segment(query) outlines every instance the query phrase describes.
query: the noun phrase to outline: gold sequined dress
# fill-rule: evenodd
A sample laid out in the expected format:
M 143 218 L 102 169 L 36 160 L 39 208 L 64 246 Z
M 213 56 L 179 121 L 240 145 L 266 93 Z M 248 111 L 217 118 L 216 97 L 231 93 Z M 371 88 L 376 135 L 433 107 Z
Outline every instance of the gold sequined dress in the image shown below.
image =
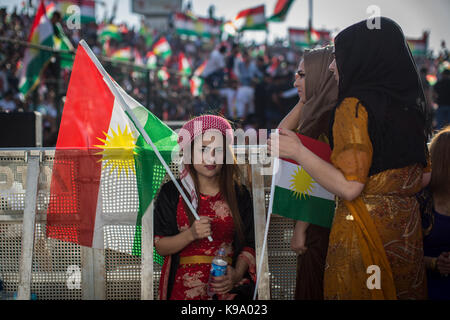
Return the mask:
M 425 168 L 419 164 L 397 169 L 387 170 L 368 177 L 373 151 L 368 132 L 368 117 L 366 109 L 356 98 L 346 98 L 337 109 L 333 128 L 334 146 L 331 158 L 333 165 L 342 171 L 347 180 L 357 181 L 365 184 L 362 194 L 352 201 L 338 199 L 336 210 L 329 240 L 324 279 L 324 299 L 426 299 L 426 284 L 421 225 L 419 208 L 415 195 L 421 189 L 422 177 Z

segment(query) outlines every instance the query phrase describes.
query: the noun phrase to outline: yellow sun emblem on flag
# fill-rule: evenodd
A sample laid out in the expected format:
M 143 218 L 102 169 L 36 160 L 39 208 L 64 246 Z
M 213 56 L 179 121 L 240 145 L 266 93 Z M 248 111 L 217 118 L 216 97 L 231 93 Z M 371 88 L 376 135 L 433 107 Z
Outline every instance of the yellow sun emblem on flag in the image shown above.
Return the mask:
M 104 131 L 105 139 L 100 138 L 96 138 L 104 144 L 94 146 L 104 150 L 95 154 L 104 156 L 100 161 L 104 161 L 103 169 L 110 167 L 110 174 L 117 168 L 119 178 L 123 170 L 128 176 L 130 170 L 135 173 L 134 157 L 136 145 L 135 144 L 136 140 L 126 125 L 122 132 L 120 126 L 117 127 L 117 134 L 111 127 L 111 135 L 105 132 Z
M 305 199 L 307 198 L 306 195 L 310 196 L 311 193 L 314 188 L 315 181 L 312 178 L 302 167 L 298 167 L 295 171 L 290 182 L 292 182 L 290 186 L 291 191 L 294 192 L 297 199 L 302 197 Z

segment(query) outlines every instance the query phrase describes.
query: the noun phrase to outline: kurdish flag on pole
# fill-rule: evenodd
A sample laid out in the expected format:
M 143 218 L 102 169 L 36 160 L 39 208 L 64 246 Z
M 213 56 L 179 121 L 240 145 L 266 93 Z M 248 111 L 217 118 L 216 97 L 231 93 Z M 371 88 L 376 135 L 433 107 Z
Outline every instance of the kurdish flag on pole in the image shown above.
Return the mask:
M 240 32 L 247 30 L 266 30 L 267 26 L 265 14 L 265 4 L 260 6 L 240 11 L 234 19 L 233 23 L 235 26 L 237 31 Z
M 127 106 L 148 135 L 166 163 L 171 163 L 172 151 L 177 150 L 177 134 L 126 93 L 111 79 L 108 84 L 98 67 L 99 63 L 91 51 L 85 48 L 86 44 L 82 41 L 77 50 L 59 131 L 52 174 L 50 198 L 47 215 L 47 236 L 53 238 L 95 248 L 108 248 L 122 252 L 139 255 L 141 251 L 141 234 L 142 218 L 148 209 L 166 174 L 164 167 L 154 151 L 135 127 L 135 123 L 125 107 Z
M 294 1 L 295 0 L 278 0 L 275 6 L 273 14 L 268 20 L 268 21 L 275 22 L 281 22 L 285 21 L 288 12 L 290 7 Z
M 19 75 L 19 91 L 26 97 L 39 83 L 41 74 L 52 57 L 52 52 L 33 48 L 26 48 L 22 65 Z M 53 28 L 47 16 L 43 0 L 41 0 L 29 35 L 28 42 L 32 44 L 46 46 L 52 49 L 53 45 Z
M 172 53 L 171 48 L 169 43 L 164 36 L 155 43 L 153 47 L 153 51 L 157 56 L 161 56 L 164 60 L 171 56 Z
M 333 220 L 335 206 L 334 195 L 329 192 L 321 186 L 299 165 L 291 160 L 281 158 L 277 159 L 279 166 L 275 172 L 273 178 L 271 190 L 271 212 L 291 219 L 304 221 L 324 227 L 330 228 Z M 298 134 L 299 138 L 306 147 L 325 161 L 330 162 L 331 149 L 328 144 L 302 135 Z

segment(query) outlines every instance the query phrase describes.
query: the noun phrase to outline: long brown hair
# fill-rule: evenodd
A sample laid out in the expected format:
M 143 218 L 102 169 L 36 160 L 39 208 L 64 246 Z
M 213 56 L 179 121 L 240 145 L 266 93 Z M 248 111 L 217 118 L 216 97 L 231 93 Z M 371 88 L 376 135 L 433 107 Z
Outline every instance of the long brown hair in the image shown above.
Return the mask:
M 430 189 L 434 196 L 441 196 L 450 195 L 450 126 L 447 126 L 436 134 L 432 139 L 430 149 L 432 169 L 430 185 Z
M 225 145 L 226 155 L 219 176 L 219 189 L 224 201 L 227 203 L 231 211 L 235 230 L 241 243 L 243 243 L 245 239 L 243 229 L 243 223 L 240 215 L 237 198 L 236 190 L 241 190 L 242 186 L 240 182 L 240 171 L 237 164 L 236 159 L 230 145 Z M 199 192 L 199 184 L 196 170 L 192 164 L 185 164 L 186 169 L 188 170 L 192 177 L 197 195 L 197 199 L 200 199 Z M 195 219 L 184 200 L 183 199 L 184 208 L 187 215 L 190 225 L 192 225 Z M 225 159 L 233 159 L 233 164 L 227 164 Z M 191 150 L 191 154 L 193 154 L 194 143 L 192 143 Z

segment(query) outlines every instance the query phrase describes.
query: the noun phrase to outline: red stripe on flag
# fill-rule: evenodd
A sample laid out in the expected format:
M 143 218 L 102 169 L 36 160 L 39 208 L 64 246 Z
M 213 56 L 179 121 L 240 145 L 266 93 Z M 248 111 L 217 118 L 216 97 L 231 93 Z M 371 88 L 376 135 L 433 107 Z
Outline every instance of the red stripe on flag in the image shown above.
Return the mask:
M 244 17 L 249 15 L 264 14 L 265 10 L 265 5 L 262 5 L 257 7 L 243 10 L 238 13 L 235 19 L 240 19 L 238 18 Z
M 31 42 L 33 34 L 40 23 L 41 18 L 44 14 L 45 16 L 46 8 L 45 10 L 44 0 L 41 0 L 39 7 L 36 13 L 35 18 L 28 37 L 28 42 Z
M 274 13 L 274 15 L 278 14 L 284 9 L 286 5 L 290 0 L 278 0 L 275 7 L 273 15 Z
M 52 176 L 49 205 L 47 215 L 47 236 L 65 241 L 74 242 L 84 246 L 92 246 L 101 173 L 101 162 L 102 156 L 96 154 L 102 150 L 93 146 L 102 143 L 96 138 L 105 138 L 104 132 L 108 132 L 114 101 L 114 97 L 97 68 L 83 48 L 79 46 L 76 54 L 62 117 L 56 148 Z
M 332 150 L 328 144 L 320 141 L 297 133 L 297 135 L 305 147 L 311 151 L 325 161 L 330 163 L 331 161 L 330 159 Z M 281 160 L 289 162 L 294 164 L 299 165 L 298 163 L 291 159 L 284 158 L 280 158 Z

